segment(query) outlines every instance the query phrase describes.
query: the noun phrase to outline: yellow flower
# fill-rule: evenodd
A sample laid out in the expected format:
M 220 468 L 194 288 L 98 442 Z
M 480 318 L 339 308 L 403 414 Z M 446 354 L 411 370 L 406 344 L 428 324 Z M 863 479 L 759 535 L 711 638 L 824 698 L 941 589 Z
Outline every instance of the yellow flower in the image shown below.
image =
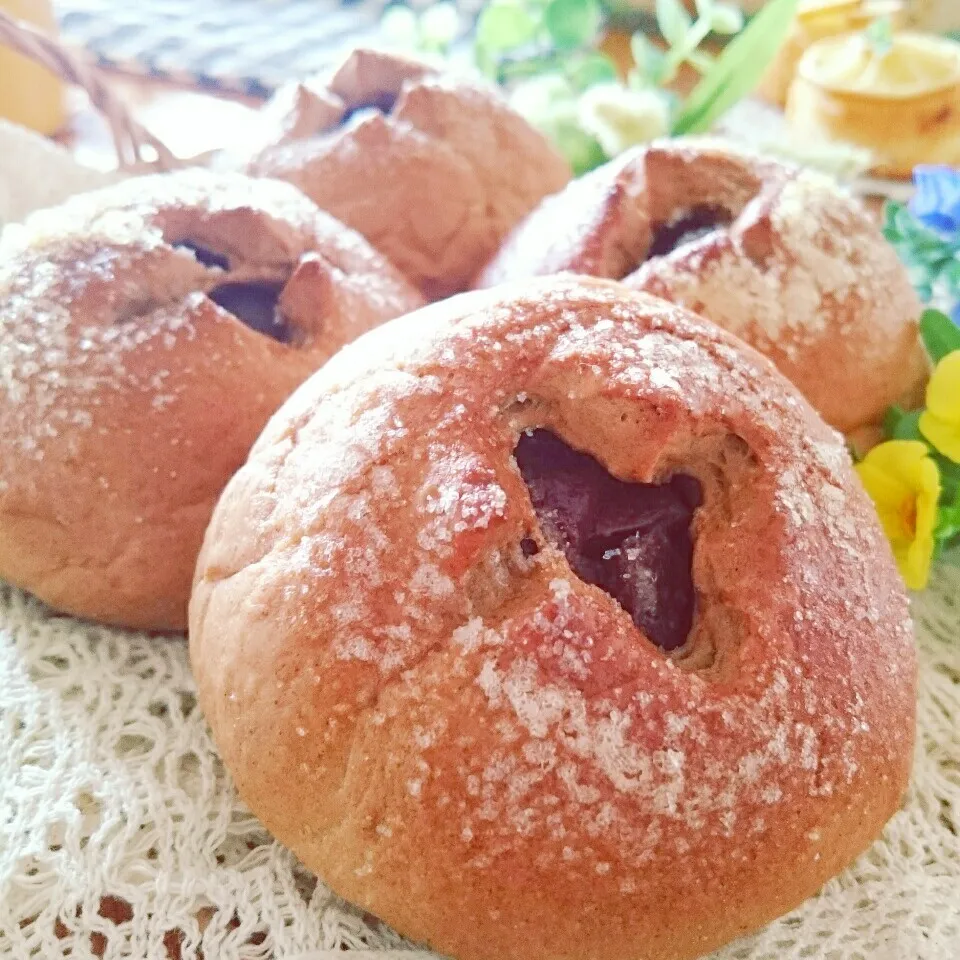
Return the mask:
M 928 384 L 926 394 L 926 410 L 920 415 L 919 428 L 924 437 L 940 452 L 954 462 L 960 463 L 960 351 L 955 351 L 946 355 L 937 365 Z
M 857 467 L 860 478 L 876 506 L 883 529 L 890 542 L 903 579 L 911 590 L 920 590 L 926 586 L 934 548 L 933 532 L 936 523 L 940 485 L 939 471 L 925 444 L 919 441 L 895 440 L 883 443 L 872 449 Z

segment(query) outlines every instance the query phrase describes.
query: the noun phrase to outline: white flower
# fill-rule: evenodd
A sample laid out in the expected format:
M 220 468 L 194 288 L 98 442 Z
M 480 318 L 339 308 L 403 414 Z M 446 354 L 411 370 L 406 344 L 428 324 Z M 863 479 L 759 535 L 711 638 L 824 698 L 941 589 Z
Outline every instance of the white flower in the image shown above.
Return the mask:
M 611 83 L 592 87 L 581 96 L 579 104 L 579 125 L 597 140 L 607 155 L 612 158 L 632 146 L 649 142 L 669 133 L 670 111 L 667 99 L 661 92 L 651 89 L 632 90 L 619 84 Z
M 596 140 L 580 123 L 577 94 L 567 80 L 558 75 L 544 75 L 526 80 L 517 86 L 511 97 L 511 105 L 531 123 L 552 140 L 578 175 L 597 166 L 605 161 L 606 157 Z
M 560 74 L 547 74 L 531 78 L 516 85 L 510 97 L 510 102 L 514 109 L 535 124 L 542 119 L 550 115 L 558 102 L 571 99 L 574 95 L 569 83 Z

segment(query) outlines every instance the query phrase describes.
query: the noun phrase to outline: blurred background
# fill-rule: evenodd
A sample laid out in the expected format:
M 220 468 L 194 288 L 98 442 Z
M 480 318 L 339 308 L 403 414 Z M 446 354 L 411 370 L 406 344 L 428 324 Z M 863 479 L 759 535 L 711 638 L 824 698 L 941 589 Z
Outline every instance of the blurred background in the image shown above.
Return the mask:
M 496 0 L 409 0 L 403 2 L 380 0 L 0 0 L 0 12 L 34 23 L 104 71 L 112 87 L 138 118 L 181 158 L 232 145 L 257 118 L 252 111 L 284 83 L 324 71 L 346 49 L 359 44 L 388 44 L 418 52 L 436 52 L 456 59 L 461 50 L 474 67 L 479 61 L 478 21 L 509 67 L 513 55 L 509 43 L 523 32 L 532 10 L 538 18 L 546 9 L 549 39 L 568 63 L 585 65 L 571 88 L 561 94 L 563 110 L 588 87 L 604 79 L 592 51 L 599 48 L 625 79 L 640 53 L 647 71 L 658 69 L 658 49 L 685 50 L 690 33 L 696 34 L 689 56 L 679 55 L 665 82 L 661 76 L 652 84 L 686 91 L 733 35 L 774 0 Z M 81 94 L 0 42 L 0 117 L 56 137 L 87 164 L 108 168 L 115 159 L 106 125 Z M 829 17 L 870 9 L 879 15 L 895 7 L 898 25 L 946 35 L 960 30 L 960 0 L 798 0 L 799 30 L 811 30 L 802 17 L 823 18 L 819 8 L 830 8 Z M 560 115 L 552 92 L 548 118 L 541 103 L 548 85 L 540 84 L 524 97 L 521 111 L 558 138 L 577 170 L 591 167 L 598 157 L 588 155 L 585 136 Z M 718 29 L 717 9 L 737 14 L 729 30 Z M 663 24 L 678 23 L 677 9 L 687 21 L 664 43 Z M 776 122 L 770 112 L 747 117 L 747 127 Z M 714 22 L 704 37 L 697 30 L 712 16 Z M 785 91 L 770 98 L 783 107 Z M 534 70 L 545 72 L 541 56 Z

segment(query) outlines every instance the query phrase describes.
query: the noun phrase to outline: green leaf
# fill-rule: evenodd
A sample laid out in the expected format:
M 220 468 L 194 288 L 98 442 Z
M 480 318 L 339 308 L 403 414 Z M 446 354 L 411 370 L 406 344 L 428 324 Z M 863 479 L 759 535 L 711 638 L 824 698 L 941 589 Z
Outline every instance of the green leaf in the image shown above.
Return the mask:
M 578 175 L 597 167 L 608 160 L 597 140 L 583 129 L 579 121 L 578 95 L 565 75 L 558 73 L 541 73 L 517 84 L 510 98 L 511 105 L 544 134 L 553 141 Z
M 631 86 L 659 86 L 667 72 L 667 59 L 663 50 L 658 47 L 644 34 L 638 31 L 631 36 L 631 51 L 636 67 L 636 72 L 647 84 L 631 84 Z
M 887 409 L 884 415 L 882 424 L 884 435 L 888 438 L 892 438 L 895 432 L 900 419 L 904 416 L 905 412 L 901 407 L 894 405 Z
M 485 56 L 494 56 L 531 42 L 536 37 L 538 30 L 538 23 L 526 7 L 516 0 L 496 0 L 484 8 L 478 19 L 475 36 L 475 44 Z
M 960 293 L 960 256 L 954 255 L 943 267 L 941 273 L 940 278 L 947 286 L 950 292 L 956 294 Z
M 922 410 L 905 411 L 898 407 L 891 407 L 887 412 L 884 419 L 884 430 L 890 439 L 903 440 L 918 440 L 925 442 L 919 430 L 918 422 Z
M 591 44 L 600 28 L 602 15 L 598 0 L 551 0 L 544 12 L 544 24 L 555 46 L 559 49 L 573 49 Z
M 576 176 L 580 176 L 606 163 L 609 159 L 596 139 L 580 131 L 580 135 L 576 137 L 575 143 L 571 142 L 568 146 L 561 140 L 561 149 Z
M 755 88 L 773 56 L 782 43 L 792 22 L 799 0 L 770 0 L 739 35 L 733 39 L 718 58 L 712 70 L 704 76 L 689 96 L 674 126 L 674 134 L 689 134 L 707 130 L 719 116 Z
M 610 58 L 601 53 L 593 51 L 587 54 L 571 63 L 566 70 L 566 74 L 572 86 L 581 92 L 592 86 L 602 83 L 616 82 L 618 76 L 616 66 Z
M 960 349 L 960 328 L 946 315 L 935 309 L 926 309 L 922 315 L 920 321 L 920 332 L 927 351 L 934 362 L 939 362 L 944 356 Z
M 695 68 L 701 75 L 705 75 L 713 68 L 715 61 L 713 57 L 704 51 L 698 50 L 692 50 L 687 57 L 687 62 Z
M 950 540 L 960 534 L 960 505 L 955 504 L 948 506 L 941 506 L 938 512 L 937 523 L 934 532 L 935 539 L 942 542 Z
M 891 50 L 893 46 L 893 26 L 889 17 L 882 17 L 870 23 L 863 32 L 874 54 L 880 58 L 885 57 Z
M 680 0 L 656 0 L 656 19 L 659 30 L 663 37 L 672 45 L 678 45 L 682 43 L 692 24 L 692 19 Z
M 957 503 L 957 497 L 960 490 L 960 467 L 938 452 L 934 452 L 933 456 L 939 467 L 942 489 L 942 502 L 952 503 L 960 509 L 960 504 Z
M 738 33 L 743 28 L 744 22 L 743 13 L 738 7 L 725 3 L 717 3 L 711 10 L 707 18 L 713 31 L 718 34 L 731 35 Z
M 916 233 L 920 225 L 915 219 L 908 206 L 904 205 L 900 205 L 896 210 L 896 221 L 899 229 L 903 235 Z
M 574 171 L 575 175 L 581 175 L 603 164 L 609 159 L 596 139 L 579 125 L 575 103 L 570 110 L 557 110 L 539 126 L 542 131 L 551 137 Z
M 883 212 L 883 223 L 882 230 L 886 239 L 891 243 L 895 244 L 902 238 L 902 234 L 899 224 L 899 219 L 903 210 L 905 209 L 903 205 L 889 199 L 885 204 Z

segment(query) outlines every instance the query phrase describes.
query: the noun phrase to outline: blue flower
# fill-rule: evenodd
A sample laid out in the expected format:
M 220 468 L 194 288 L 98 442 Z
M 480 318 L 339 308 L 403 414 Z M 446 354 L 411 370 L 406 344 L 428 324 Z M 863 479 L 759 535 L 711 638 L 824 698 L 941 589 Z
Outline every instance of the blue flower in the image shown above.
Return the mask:
M 954 323 L 960 326 L 960 301 L 954 307 L 951 313 L 951 317 Z
M 942 234 L 950 236 L 960 234 L 960 170 L 946 166 L 927 165 L 914 168 L 914 182 L 916 191 L 910 203 L 910 209 L 914 216 L 926 226 Z

